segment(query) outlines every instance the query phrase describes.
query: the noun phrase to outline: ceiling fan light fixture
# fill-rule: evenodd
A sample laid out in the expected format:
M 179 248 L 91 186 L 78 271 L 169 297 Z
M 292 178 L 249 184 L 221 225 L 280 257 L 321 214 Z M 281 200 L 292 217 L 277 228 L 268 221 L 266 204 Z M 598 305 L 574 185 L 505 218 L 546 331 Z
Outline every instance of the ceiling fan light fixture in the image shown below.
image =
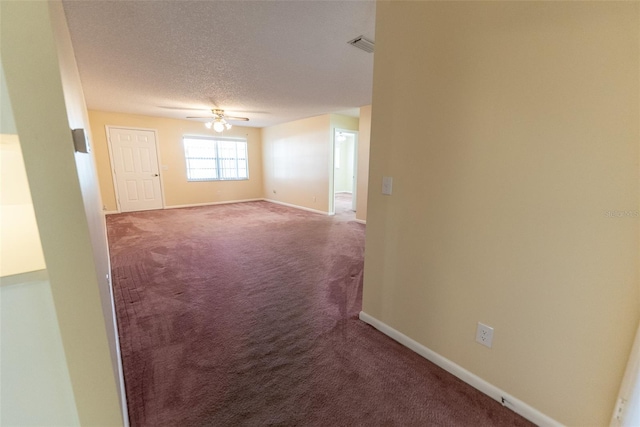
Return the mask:
M 224 110 L 218 109 L 212 109 L 211 112 L 214 118 L 191 116 L 186 119 L 209 119 L 204 124 L 207 129 L 212 129 L 219 133 L 225 130 L 230 130 L 232 126 L 225 118 Z M 245 121 L 249 121 L 249 118 L 243 117 L 235 117 L 229 116 L 228 118 L 231 120 Z
M 219 119 L 217 119 L 213 124 L 213 128 L 216 132 L 220 132 L 224 131 L 225 127 L 225 124 Z

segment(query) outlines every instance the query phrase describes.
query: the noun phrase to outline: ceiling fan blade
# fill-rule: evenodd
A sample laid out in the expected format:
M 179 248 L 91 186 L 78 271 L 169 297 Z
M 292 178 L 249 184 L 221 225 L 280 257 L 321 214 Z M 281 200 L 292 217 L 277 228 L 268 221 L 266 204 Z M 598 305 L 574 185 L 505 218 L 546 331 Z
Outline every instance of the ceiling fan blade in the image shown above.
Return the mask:
M 196 116 L 190 116 L 185 118 L 190 119 L 209 119 L 213 120 L 215 118 L 213 117 Z
M 249 121 L 249 118 L 243 117 L 238 117 L 223 115 L 224 119 L 228 120 L 237 121 Z
M 199 111 L 211 111 L 211 108 L 205 107 L 198 108 L 190 107 L 183 107 L 163 106 L 158 106 L 158 108 L 173 110 L 180 110 Z

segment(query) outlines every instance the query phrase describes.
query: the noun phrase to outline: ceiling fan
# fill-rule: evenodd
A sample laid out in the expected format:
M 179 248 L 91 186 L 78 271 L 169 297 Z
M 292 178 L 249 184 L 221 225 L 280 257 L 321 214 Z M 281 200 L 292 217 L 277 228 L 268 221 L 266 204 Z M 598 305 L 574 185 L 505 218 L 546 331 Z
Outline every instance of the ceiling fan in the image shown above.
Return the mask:
M 227 120 L 236 121 L 249 121 L 249 118 L 244 117 L 226 116 L 223 109 L 212 109 L 211 112 L 214 117 L 205 117 L 191 116 L 186 118 L 191 119 L 204 119 L 202 118 L 210 119 L 210 121 L 206 122 L 205 126 L 209 129 L 213 128 L 216 132 L 221 132 L 225 130 L 225 129 L 229 130 L 232 126 Z

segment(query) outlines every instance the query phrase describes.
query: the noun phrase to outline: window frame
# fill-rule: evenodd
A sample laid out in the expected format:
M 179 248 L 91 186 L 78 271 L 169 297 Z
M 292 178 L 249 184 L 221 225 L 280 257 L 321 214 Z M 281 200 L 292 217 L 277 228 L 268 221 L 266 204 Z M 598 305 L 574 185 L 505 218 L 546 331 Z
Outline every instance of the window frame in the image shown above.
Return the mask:
M 196 135 L 183 135 L 182 139 L 185 164 L 185 169 L 187 182 L 201 182 L 224 181 L 242 181 L 249 180 L 250 175 L 249 166 L 248 142 L 247 138 L 241 137 L 224 137 Z M 197 159 L 196 157 L 188 157 L 187 146 L 187 140 L 196 140 L 209 141 L 214 145 L 215 157 L 203 158 L 201 160 L 208 159 L 215 160 L 215 168 L 210 168 L 215 170 L 216 177 L 208 178 L 190 178 L 190 171 L 197 169 L 190 167 L 189 161 Z M 218 142 L 236 142 L 235 169 L 236 177 L 232 178 L 227 178 L 221 177 L 222 163 L 225 159 L 220 157 L 220 148 Z M 238 143 L 243 143 L 244 145 L 246 168 L 246 177 L 239 177 L 239 169 Z

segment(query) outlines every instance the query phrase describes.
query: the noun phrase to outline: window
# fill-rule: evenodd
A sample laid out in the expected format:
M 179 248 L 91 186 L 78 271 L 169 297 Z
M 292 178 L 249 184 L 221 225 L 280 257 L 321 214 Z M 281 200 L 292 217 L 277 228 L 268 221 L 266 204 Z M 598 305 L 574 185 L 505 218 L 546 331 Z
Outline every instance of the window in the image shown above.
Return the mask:
M 184 146 L 188 181 L 240 180 L 248 180 L 248 167 L 247 144 L 246 139 L 186 136 L 183 139 Z

